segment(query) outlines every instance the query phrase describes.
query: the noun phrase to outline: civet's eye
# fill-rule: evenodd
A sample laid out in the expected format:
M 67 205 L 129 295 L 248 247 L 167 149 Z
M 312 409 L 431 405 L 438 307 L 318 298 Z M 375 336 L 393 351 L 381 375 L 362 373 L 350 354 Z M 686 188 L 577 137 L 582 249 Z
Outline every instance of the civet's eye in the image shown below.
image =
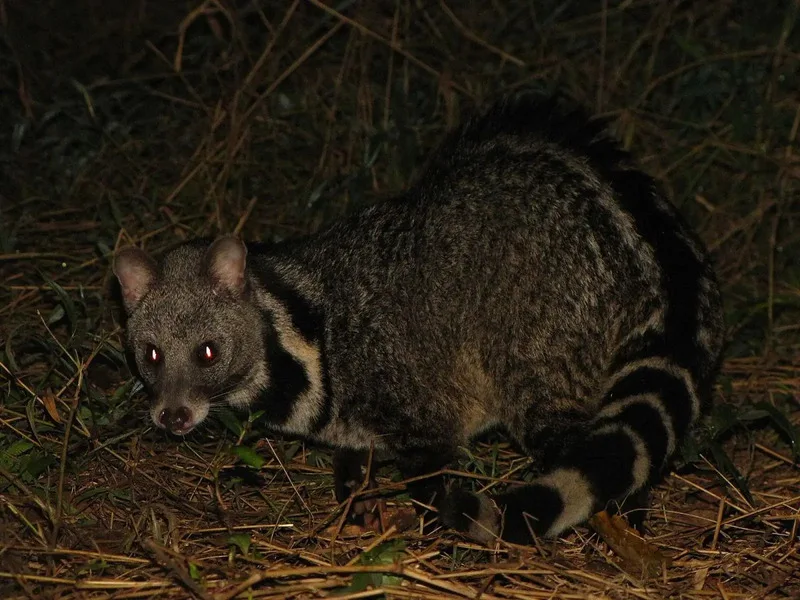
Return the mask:
M 163 358 L 161 351 L 158 348 L 151 344 L 148 344 L 146 348 L 145 354 L 145 358 L 147 362 L 153 365 L 157 365 L 160 364 Z
M 200 344 L 197 350 L 197 358 L 201 365 L 209 365 L 215 362 L 218 356 L 217 348 L 215 344 L 211 342 L 205 342 Z

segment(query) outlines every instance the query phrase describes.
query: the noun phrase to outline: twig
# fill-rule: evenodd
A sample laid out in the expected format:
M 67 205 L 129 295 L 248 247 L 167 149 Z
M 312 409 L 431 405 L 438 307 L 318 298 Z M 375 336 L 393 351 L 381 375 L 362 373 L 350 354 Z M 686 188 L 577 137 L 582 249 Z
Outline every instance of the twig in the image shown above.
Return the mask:
M 451 10 L 447 5 L 444 0 L 439 0 L 440 7 L 457 28 L 465 37 L 493 53 L 498 55 L 504 60 L 512 63 L 519 67 L 526 67 L 526 63 L 520 59 L 489 43 L 467 28 L 455 14 Z

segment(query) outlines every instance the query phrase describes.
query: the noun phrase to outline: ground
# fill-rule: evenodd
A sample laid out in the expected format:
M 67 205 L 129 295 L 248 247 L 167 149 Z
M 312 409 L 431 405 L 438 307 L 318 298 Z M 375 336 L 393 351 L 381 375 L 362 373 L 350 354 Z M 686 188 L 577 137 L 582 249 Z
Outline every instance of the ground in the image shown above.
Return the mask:
M 732 2 L 498 0 L 466 4 L 451 0 L 152 2 L 1 0 L 0 277 L 0 594 L 5 598 L 314 598 L 336 593 L 341 598 L 800 598 L 797 548 L 800 478 L 795 462 L 800 384 L 800 161 L 796 144 L 800 118 L 800 4 L 795 0 L 756 3 Z M 522 85 L 560 91 L 612 120 L 615 131 L 702 235 L 714 256 L 725 296 L 727 328 L 726 359 L 716 392 L 717 407 L 652 497 L 642 542 L 603 515 L 559 539 L 527 548 L 477 546 L 450 532 L 418 533 L 403 494 L 386 499 L 387 528 L 380 535 L 342 526 L 343 508 L 334 501 L 328 451 L 275 436 L 265 439 L 239 414 L 220 412 L 218 422 L 180 442 L 167 438 L 148 424 L 146 400 L 125 362 L 109 259 L 115 247 L 136 242 L 157 254 L 187 238 L 234 231 L 248 238 L 277 239 L 309 231 L 410 184 L 428 152 L 464 111 Z M 500 439 L 475 448 L 455 473 L 491 488 L 520 475 L 526 463 Z M 378 480 L 387 490 L 398 477 L 390 468 Z

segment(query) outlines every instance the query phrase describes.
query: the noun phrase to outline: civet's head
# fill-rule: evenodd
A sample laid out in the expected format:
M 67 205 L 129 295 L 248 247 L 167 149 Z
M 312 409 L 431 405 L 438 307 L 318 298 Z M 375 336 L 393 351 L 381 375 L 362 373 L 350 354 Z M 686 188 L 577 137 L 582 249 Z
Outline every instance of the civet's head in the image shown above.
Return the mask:
M 187 244 L 171 251 L 159 265 L 143 250 L 133 247 L 124 248 L 115 255 L 113 269 L 121 287 L 125 310 L 128 315 L 127 338 L 141 377 L 153 396 L 151 418 L 156 425 L 177 434 L 186 434 L 205 419 L 213 405 L 226 400 L 233 404 L 243 404 L 250 400 L 242 394 L 258 375 L 256 371 L 264 354 L 261 321 L 245 276 L 246 247 L 239 239 L 225 236 L 208 245 Z

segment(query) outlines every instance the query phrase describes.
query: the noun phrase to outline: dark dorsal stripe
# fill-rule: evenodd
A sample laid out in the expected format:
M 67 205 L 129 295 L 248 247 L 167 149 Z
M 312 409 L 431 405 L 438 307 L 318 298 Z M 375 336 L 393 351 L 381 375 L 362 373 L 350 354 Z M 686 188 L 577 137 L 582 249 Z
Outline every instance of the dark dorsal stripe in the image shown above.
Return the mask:
M 683 236 L 688 235 L 681 218 L 674 209 L 667 214 L 657 205 L 654 198 L 656 191 L 654 182 L 649 176 L 634 170 L 610 169 L 608 165 L 600 165 L 601 174 L 610 181 L 619 204 L 633 217 L 638 233 L 652 247 L 656 261 L 661 271 L 661 284 L 667 299 L 664 339 L 670 357 L 679 365 L 689 370 L 697 382 L 700 378 L 705 354 L 696 342 L 696 335 L 700 324 L 698 318 L 700 307 L 701 281 L 704 276 L 705 266 L 695 254 L 689 242 Z

